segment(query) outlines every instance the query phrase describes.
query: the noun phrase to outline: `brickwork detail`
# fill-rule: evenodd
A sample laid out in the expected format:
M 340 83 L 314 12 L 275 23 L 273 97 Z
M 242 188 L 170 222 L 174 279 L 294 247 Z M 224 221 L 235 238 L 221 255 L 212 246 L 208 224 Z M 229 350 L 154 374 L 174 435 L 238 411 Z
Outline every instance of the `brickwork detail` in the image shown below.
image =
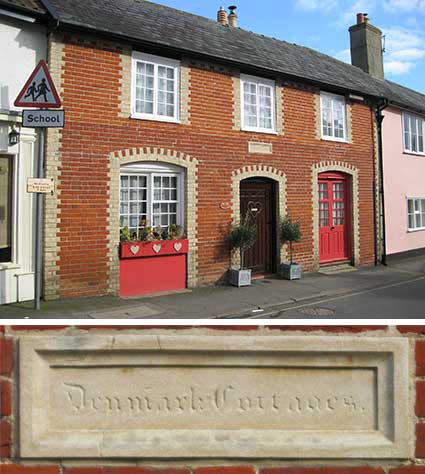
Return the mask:
M 180 120 L 181 124 L 186 125 L 190 125 L 190 72 L 189 59 L 185 58 L 181 61 L 180 70 Z
M 132 80 L 132 50 L 129 46 L 125 46 L 121 55 L 120 56 L 121 66 L 120 89 L 120 111 L 119 116 L 122 118 L 130 118 L 132 111 L 131 112 Z
M 241 131 L 241 91 L 240 74 L 232 76 L 233 90 L 233 130 L 237 131 Z
M 275 218 L 276 224 L 276 253 L 279 257 L 278 265 L 285 260 L 287 255 L 286 246 L 282 246 L 278 230 L 279 228 L 279 223 L 286 213 L 287 200 L 286 195 L 286 177 L 283 172 L 272 167 L 264 165 L 255 165 L 251 166 L 246 166 L 232 172 L 232 222 L 237 225 L 240 221 L 240 184 L 243 180 L 254 177 L 259 177 L 268 178 L 276 182 L 277 186 L 277 191 L 276 214 Z M 239 252 L 234 252 L 231 257 L 231 262 L 232 266 L 239 266 L 240 262 Z
M 352 224 L 352 240 L 353 262 L 356 267 L 360 262 L 360 245 L 359 222 L 359 194 L 358 171 L 354 166 L 346 163 L 334 161 L 322 162 L 312 166 L 313 204 L 313 252 L 314 264 L 316 269 L 320 268 L 319 257 L 319 218 L 318 195 L 318 182 L 319 174 L 332 171 L 341 172 L 347 174 L 351 177 L 351 202 Z
M 46 178 L 52 178 L 55 182 L 55 190 L 53 195 L 45 195 L 44 238 L 44 296 L 46 300 L 51 300 L 59 298 L 59 264 L 58 266 L 60 245 L 59 238 L 57 231 L 60 224 L 61 184 L 61 147 L 62 129 L 47 129 L 46 139 L 45 162 L 45 172 Z M 59 96 L 63 97 L 64 90 L 63 85 L 64 49 L 64 43 L 60 37 L 56 35 L 49 41 L 49 69 L 53 80 L 58 91 Z
M 108 286 L 110 294 L 118 295 L 119 289 L 119 260 L 118 256 L 119 236 L 119 207 L 120 167 L 126 164 L 140 162 L 157 162 L 174 164 L 185 169 L 185 220 L 184 227 L 189 244 L 188 267 L 188 287 L 196 286 L 197 280 L 197 265 L 198 261 L 197 240 L 198 205 L 197 172 L 198 161 L 192 157 L 176 151 L 159 148 L 147 148 L 121 150 L 110 154 L 109 165 L 109 180 L 110 186 L 108 204 L 109 211 L 108 224 L 108 240 L 109 282 Z

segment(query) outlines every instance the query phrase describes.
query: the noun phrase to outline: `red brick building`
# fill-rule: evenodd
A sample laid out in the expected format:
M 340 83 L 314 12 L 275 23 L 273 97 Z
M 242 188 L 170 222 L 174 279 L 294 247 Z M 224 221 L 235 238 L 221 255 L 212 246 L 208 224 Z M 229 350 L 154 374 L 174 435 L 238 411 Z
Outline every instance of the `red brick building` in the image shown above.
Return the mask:
M 67 116 L 64 130 L 48 130 L 47 175 L 58 182 L 55 195 L 46 198 L 45 297 L 50 298 L 119 294 L 119 251 L 120 229 L 127 225 L 133 233 L 138 231 L 141 219 L 164 226 L 173 223 L 182 225 L 190 246 L 187 261 L 187 286 L 210 284 L 222 281 L 233 260 L 226 238 L 230 225 L 249 209 L 258 221 L 258 241 L 248 256 L 248 264 L 259 273 L 274 273 L 287 255 L 279 240 L 279 221 L 288 213 L 302 223 L 303 241 L 295 246 L 295 258 L 306 271 L 317 270 L 322 263 L 343 262 L 358 266 L 374 264 L 374 247 L 375 109 L 380 94 L 377 81 L 357 68 L 308 49 L 251 33 L 226 23 L 226 12 L 220 12 L 221 23 L 143 1 L 121 0 L 117 2 L 70 2 L 54 0 L 50 1 L 57 28 L 50 34 L 49 67 L 58 87 Z

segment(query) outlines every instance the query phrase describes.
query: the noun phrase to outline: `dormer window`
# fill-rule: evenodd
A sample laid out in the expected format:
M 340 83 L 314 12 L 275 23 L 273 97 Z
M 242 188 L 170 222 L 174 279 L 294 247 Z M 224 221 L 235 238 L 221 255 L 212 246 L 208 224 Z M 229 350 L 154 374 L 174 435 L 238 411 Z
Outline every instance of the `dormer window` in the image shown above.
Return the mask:
M 179 85 L 180 65 L 179 61 L 169 59 L 135 52 L 133 55 L 133 83 L 132 106 L 132 117 L 136 118 L 176 122 L 179 120 Z
M 275 133 L 276 129 L 275 90 L 275 82 L 270 80 L 245 75 L 241 75 L 241 102 L 242 130 L 265 133 Z

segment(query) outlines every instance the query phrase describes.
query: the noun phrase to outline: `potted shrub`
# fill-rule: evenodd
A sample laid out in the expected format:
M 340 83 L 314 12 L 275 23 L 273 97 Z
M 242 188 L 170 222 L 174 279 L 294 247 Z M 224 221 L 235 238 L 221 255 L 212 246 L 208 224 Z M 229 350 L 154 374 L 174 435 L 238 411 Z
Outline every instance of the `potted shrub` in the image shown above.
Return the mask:
M 282 221 L 280 231 L 281 242 L 284 244 L 289 242 L 290 259 L 289 263 L 282 263 L 280 266 L 280 276 L 290 280 L 300 279 L 302 275 L 302 270 L 301 265 L 293 261 L 293 243 L 300 241 L 302 237 L 301 226 L 301 222 L 299 221 L 294 222 L 289 214 Z
M 233 252 L 239 250 L 240 258 L 240 269 L 231 268 L 229 271 L 229 283 L 238 287 L 251 285 L 251 269 L 244 269 L 244 258 L 245 252 L 253 246 L 255 242 L 257 232 L 254 224 L 250 222 L 250 217 L 248 213 L 247 214 L 241 223 L 233 226 L 228 236 L 228 241 Z

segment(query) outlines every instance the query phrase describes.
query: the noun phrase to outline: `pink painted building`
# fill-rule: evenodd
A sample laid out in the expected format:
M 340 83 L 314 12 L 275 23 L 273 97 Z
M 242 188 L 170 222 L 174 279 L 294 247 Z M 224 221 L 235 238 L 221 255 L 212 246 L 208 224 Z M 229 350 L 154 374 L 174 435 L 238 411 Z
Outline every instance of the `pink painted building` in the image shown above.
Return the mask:
M 425 248 L 425 155 L 423 135 L 424 129 L 424 115 L 415 114 L 407 110 L 390 107 L 384 111 L 383 134 L 383 149 L 384 161 L 383 166 L 385 198 L 386 228 L 386 249 L 388 255 L 402 253 Z
M 376 231 L 376 240 L 382 254 L 382 261 L 385 262 L 386 255 L 394 255 L 420 251 L 425 251 L 425 146 L 424 142 L 425 122 L 425 95 L 399 85 L 385 79 L 381 30 L 370 24 L 367 14 L 357 14 L 357 24 L 350 28 L 350 35 L 352 64 L 370 74 L 373 78 L 378 80 L 382 101 L 377 110 L 377 132 L 379 137 L 379 124 L 382 123 L 382 154 L 378 153 L 379 159 L 375 175 L 379 178 L 380 199 L 376 200 L 377 212 L 380 216 L 379 225 Z

